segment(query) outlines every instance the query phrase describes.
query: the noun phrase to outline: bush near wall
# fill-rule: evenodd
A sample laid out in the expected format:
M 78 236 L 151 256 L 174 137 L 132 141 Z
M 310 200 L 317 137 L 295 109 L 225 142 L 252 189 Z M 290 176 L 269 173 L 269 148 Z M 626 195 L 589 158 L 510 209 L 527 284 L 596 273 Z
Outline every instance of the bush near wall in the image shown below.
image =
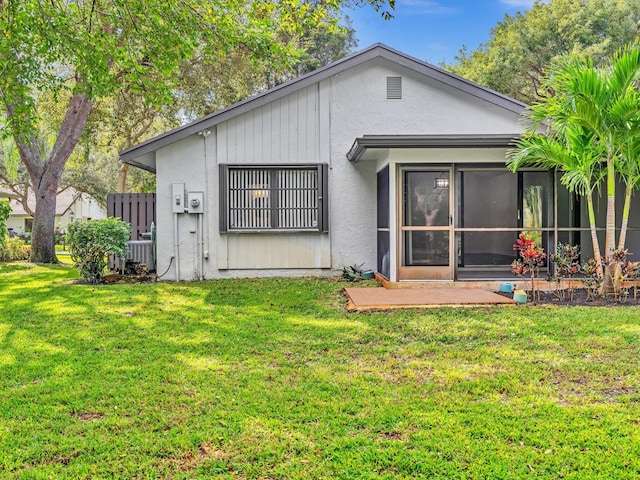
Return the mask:
M 6 222 L 9 217 L 12 210 L 9 201 L 6 199 L 0 199 L 0 248 L 2 248 L 5 243 L 8 236 L 8 232 L 6 226 Z
M 127 251 L 127 243 L 130 237 L 130 225 L 117 218 L 104 219 L 70 223 L 68 227 L 67 242 L 72 261 L 82 277 L 89 283 L 96 284 L 103 282 L 107 265 L 107 256 L 112 255 L 123 258 Z
M 17 237 L 11 238 L 5 237 L 4 244 L 0 244 L 0 261 L 10 261 L 25 260 L 29 258 L 30 248 L 24 241 Z

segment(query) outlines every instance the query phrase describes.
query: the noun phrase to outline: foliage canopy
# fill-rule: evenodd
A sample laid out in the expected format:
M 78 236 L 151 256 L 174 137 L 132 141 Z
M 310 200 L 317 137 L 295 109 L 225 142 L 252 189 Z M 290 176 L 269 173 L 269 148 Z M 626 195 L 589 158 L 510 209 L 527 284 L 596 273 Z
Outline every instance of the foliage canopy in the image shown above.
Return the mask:
M 615 51 L 637 38 L 640 21 L 640 0 L 551 0 L 546 3 L 536 1 L 531 9 L 513 16 L 508 15 L 493 29 L 489 40 L 472 52 L 462 48 L 454 64 L 447 67 L 454 73 L 527 103 L 535 102 L 543 93 L 543 80 L 550 68 L 566 55 L 575 55 L 592 59 L 595 65 L 605 64 Z
M 35 0 L 7 0 L 0 3 L 0 70 L 3 74 L 0 84 L 0 102 L 6 115 L 0 125 L 2 137 L 12 137 L 36 194 L 37 200 L 33 223 L 32 260 L 36 262 L 55 262 L 54 227 L 55 198 L 64 167 L 79 141 L 93 109 L 98 101 L 116 97 L 119 92 L 126 91 L 139 96 L 146 105 L 161 105 L 170 101 L 171 93 L 178 83 L 180 68 L 188 58 L 219 56 L 241 44 L 254 56 L 278 64 L 289 64 L 292 50 L 278 41 L 279 35 L 295 31 L 308 24 L 317 25 L 336 20 L 328 14 L 339 9 L 340 1 L 318 2 L 303 2 L 292 0 L 245 2 L 241 0 L 168 0 L 160 2 L 153 0 L 54 0 L 46 2 Z M 62 115 L 52 131 L 52 147 L 45 155 L 38 147 L 43 101 L 53 99 Z M 383 0 L 366 0 L 378 11 L 394 4 Z

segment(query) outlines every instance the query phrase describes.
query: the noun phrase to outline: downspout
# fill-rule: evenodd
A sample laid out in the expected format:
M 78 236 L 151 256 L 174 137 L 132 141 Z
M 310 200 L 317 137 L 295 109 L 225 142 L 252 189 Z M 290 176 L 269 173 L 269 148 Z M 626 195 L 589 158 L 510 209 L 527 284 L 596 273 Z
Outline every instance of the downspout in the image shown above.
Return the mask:
M 175 278 L 176 282 L 180 282 L 180 268 L 179 245 L 178 222 L 178 215 L 180 214 L 174 212 L 174 256 L 176 261 L 175 266 Z
M 204 261 L 205 257 L 204 250 L 204 245 L 203 218 L 204 214 L 200 213 L 198 216 L 198 236 L 197 234 L 198 240 L 198 251 L 200 259 L 199 280 L 202 281 L 204 280 Z
M 205 214 L 210 215 L 210 214 L 206 208 L 203 214 L 199 214 L 199 236 L 200 234 L 199 243 L 199 250 L 201 266 L 200 273 L 200 280 L 204 280 L 204 261 L 209 259 L 210 231 L 210 222 L 203 218 Z M 203 207 L 208 203 L 209 195 L 209 171 L 208 162 L 207 139 L 211 132 L 209 129 L 198 132 L 203 138 L 204 171 L 205 177 L 205 185 L 204 192 Z

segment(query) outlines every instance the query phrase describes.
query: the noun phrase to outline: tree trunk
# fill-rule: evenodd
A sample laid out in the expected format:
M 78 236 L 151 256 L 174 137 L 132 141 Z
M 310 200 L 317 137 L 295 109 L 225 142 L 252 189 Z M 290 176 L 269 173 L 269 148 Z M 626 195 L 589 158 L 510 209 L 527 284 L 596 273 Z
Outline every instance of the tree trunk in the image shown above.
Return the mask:
M 30 261 L 34 263 L 59 263 L 55 253 L 55 236 L 53 233 L 55 230 L 55 218 L 57 187 L 57 182 L 50 182 L 50 185 L 42 186 L 36 193 L 36 207 L 33 219 L 33 225 L 31 243 L 31 256 Z
M 605 256 L 607 260 L 604 270 L 604 274 L 602 290 L 602 295 L 608 295 L 613 294 L 617 291 L 616 286 L 617 279 L 615 277 L 616 268 L 612 261 L 612 255 L 615 250 L 615 168 L 613 159 L 607 159 L 607 205 L 605 243 Z
M 127 192 L 126 187 L 127 176 L 129 165 L 124 163 L 120 166 L 119 172 L 118 185 L 118 193 L 125 193 Z
M 623 208 L 621 226 L 620 234 L 618 242 L 618 250 L 623 250 L 625 246 L 628 223 L 629 216 L 633 189 L 627 186 L 625 192 L 625 200 Z
M 30 138 L 19 137 L 15 139 L 19 150 L 21 159 L 29 174 L 36 201 L 36 206 L 33 220 L 31 258 L 31 262 L 42 263 L 57 263 L 57 258 L 55 254 L 55 217 L 56 197 L 62 173 L 68 159 L 78 142 L 92 108 L 93 104 L 86 95 L 75 95 L 70 98 L 68 107 L 59 129 L 57 137 L 52 149 L 46 160 L 42 160 L 35 136 Z M 8 115 L 14 114 L 10 107 Z
M 602 265 L 602 260 L 600 250 L 599 242 L 597 236 L 595 213 L 593 203 L 593 198 L 591 192 L 586 196 L 587 200 L 587 206 L 590 226 L 590 230 L 592 241 L 592 246 L 594 255 L 594 259 L 596 263 L 596 269 L 598 277 L 602 278 L 603 274 Z

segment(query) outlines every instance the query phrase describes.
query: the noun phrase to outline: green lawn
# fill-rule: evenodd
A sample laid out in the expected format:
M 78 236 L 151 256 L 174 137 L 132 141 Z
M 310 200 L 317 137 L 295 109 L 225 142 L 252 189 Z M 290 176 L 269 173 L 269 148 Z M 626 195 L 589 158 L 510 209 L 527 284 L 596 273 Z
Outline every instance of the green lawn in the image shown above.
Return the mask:
M 21 263 L 0 264 L 0 478 L 262 478 L 266 479 L 365 478 L 540 478 L 619 479 L 640 477 L 640 316 L 635 308 L 547 308 L 526 306 L 505 308 L 416 310 L 365 315 L 345 313 L 340 281 L 305 279 L 230 280 L 188 284 L 89 286 L 69 283 L 77 276 L 69 267 L 36 267 Z

